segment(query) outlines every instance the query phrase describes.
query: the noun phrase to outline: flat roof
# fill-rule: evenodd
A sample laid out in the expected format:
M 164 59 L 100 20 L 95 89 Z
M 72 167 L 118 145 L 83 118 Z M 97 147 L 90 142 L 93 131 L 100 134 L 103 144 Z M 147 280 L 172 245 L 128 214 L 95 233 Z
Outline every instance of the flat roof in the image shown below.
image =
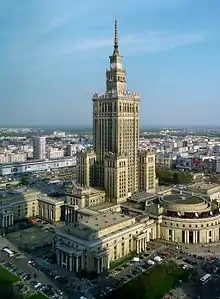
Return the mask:
M 202 198 L 195 196 L 187 194 L 181 194 L 183 195 L 177 194 L 175 195 L 167 195 L 163 197 L 162 202 L 168 203 L 181 204 L 196 204 L 203 203 L 204 201 Z
M 95 195 L 96 194 L 104 195 L 105 193 L 106 192 L 102 189 L 91 187 L 90 186 L 86 187 L 78 185 L 74 182 L 69 186 L 68 186 L 67 190 L 67 194 L 70 189 L 72 195 L 77 196 L 79 192 L 79 196 L 80 195 L 83 194 Z
M 83 227 L 88 227 L 95 231 L 101 230 L 111 226 L 113 226 L 121 222 L 123 222 L 131 219 L 131 217 L 120 213 L 114 212 L 110 212 L 106 213 L 102 213 L 88 218 L 79 222 L 79 229 L 81 225 Z
M 118 206 L 111 202 L 109 203 L 110 202 L 105 203 L 102 203 L 95 206 L 88 207 L 90 208 L 88 209 L 95 211 L 99 211 L 107 209 L 110 209 L 112 207 Z
M 199 189 L 201 190 L 206 190 L 204 191 L 209 190 L 211 190 L 209 189 L 217 187 L 219 186 L 220 188 L 220 185 L 216 183 L 205 183 L 197 182 L 199 183 L 195 183 L 191 185 L 189 185 L 189 188 L 195 188 L 199 190 Z
M 59 228 L 58 231 L 66 233 L 72 235 L 79 238 L 88 240 L 97 238 L 99 234 L 99 232 L 106 228 L 111 227 L 113 227 L 118 224 L 124 222 L 125 224 L 124 227 L 121 227 L 115 230 L 116 231 L 126 228 L 133 224 L 133 221 L 131 224 L 131 220 L 135 221 L 136 220 L 132 217 L 118 213 L 114 212 L 109 212 L 105 213 L 99 213 L 101 214 L 91 216 L 87 218 L 76 223 L 72 223 Z M 107 235 L 109 234 L 107 231 Z
M 2 163 L 0 166 L 0 168 L 16 166 L 21 166 L 34 165 L 38 164 L 53 163 L 65 161 L 75 160 L 76 159 L 73 155 L 73 157 L 65 157 L 57 159 L 47 160 L 37 160 L 22 162 L 18 162 Z
M 10 192 L 4 191 L 0 192 L 0 200 L 1 204 L 7 204 L 12 203 L 18 201 L 25 201 L 34 200 L 39 198 L 40 192 L 38 191 L 26 189 L 22 190 L 24 191 L 20 190 L 19 189 L 16 193 L 16 189 L 14 192 Z
M 64 200 L 56 198 L 53 198 L 46 195 L 40 195 L 38 199 L 40 201 L 41 201 L 53 204 L 63 204 L 64 202 Z

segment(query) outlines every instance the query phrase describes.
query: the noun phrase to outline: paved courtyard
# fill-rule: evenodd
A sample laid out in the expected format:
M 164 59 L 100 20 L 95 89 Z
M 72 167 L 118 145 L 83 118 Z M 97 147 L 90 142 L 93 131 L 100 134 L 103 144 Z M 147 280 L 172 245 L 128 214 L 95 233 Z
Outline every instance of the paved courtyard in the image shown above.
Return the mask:
M 7 234 L 7 239 L 11 241 L 12 243 L 21 248 L 26 249 L 33 250 L 37 248 L 42 247 L 52 242 L 53 238 L 53 234 L 51 232 L 42 230 L 42 229 L 36 226 L 34 226 L 29 228 L 21 230 L 17 232 L 14 232 Z

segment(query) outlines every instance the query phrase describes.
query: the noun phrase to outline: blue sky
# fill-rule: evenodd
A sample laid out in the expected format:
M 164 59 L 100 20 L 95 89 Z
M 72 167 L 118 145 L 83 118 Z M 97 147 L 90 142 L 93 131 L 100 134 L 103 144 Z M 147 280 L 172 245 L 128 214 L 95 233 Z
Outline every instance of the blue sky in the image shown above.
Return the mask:
M 128 90 L 141 91 L 141 125 L 218 125 L 220 105 L 220 34 L 220 0 L 128 0 L 124 1 L 110 0 L 1 0 L 0 6 L 0 125 L 88 125 L 92 123 L 92 93 L 105 91 L 105 71 L 109 64 L 108 56 L 112 53 L 112 40 L 115 14 L 119 20 L 120 51 L 124 58 L 123 62 L 128 74 Z

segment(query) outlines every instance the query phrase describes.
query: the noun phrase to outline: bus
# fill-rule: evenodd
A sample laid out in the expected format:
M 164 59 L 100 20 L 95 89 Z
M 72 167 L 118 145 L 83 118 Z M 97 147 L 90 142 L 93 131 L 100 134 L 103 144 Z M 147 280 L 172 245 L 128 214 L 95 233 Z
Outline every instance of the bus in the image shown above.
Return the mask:
M 211 279 L 211 275 L 210 274 L 206 274 L 200 279 L 200 283 L 204 285 L 205 284 Z
M 14 255 L 14 254 L 9 248 L 5 247 L 4 249 L 3 247 L 3 251 L 9 255 L 9 257 L 13 257 Z

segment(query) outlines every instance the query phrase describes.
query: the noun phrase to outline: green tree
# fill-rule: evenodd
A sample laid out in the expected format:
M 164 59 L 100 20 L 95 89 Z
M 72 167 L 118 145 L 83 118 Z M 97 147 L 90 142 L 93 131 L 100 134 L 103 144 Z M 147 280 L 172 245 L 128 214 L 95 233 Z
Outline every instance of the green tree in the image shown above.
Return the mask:
M 29 184 L 28 179 L 24 177 L 23 177 L 20 182 L 21 185 L 26 186 Z

